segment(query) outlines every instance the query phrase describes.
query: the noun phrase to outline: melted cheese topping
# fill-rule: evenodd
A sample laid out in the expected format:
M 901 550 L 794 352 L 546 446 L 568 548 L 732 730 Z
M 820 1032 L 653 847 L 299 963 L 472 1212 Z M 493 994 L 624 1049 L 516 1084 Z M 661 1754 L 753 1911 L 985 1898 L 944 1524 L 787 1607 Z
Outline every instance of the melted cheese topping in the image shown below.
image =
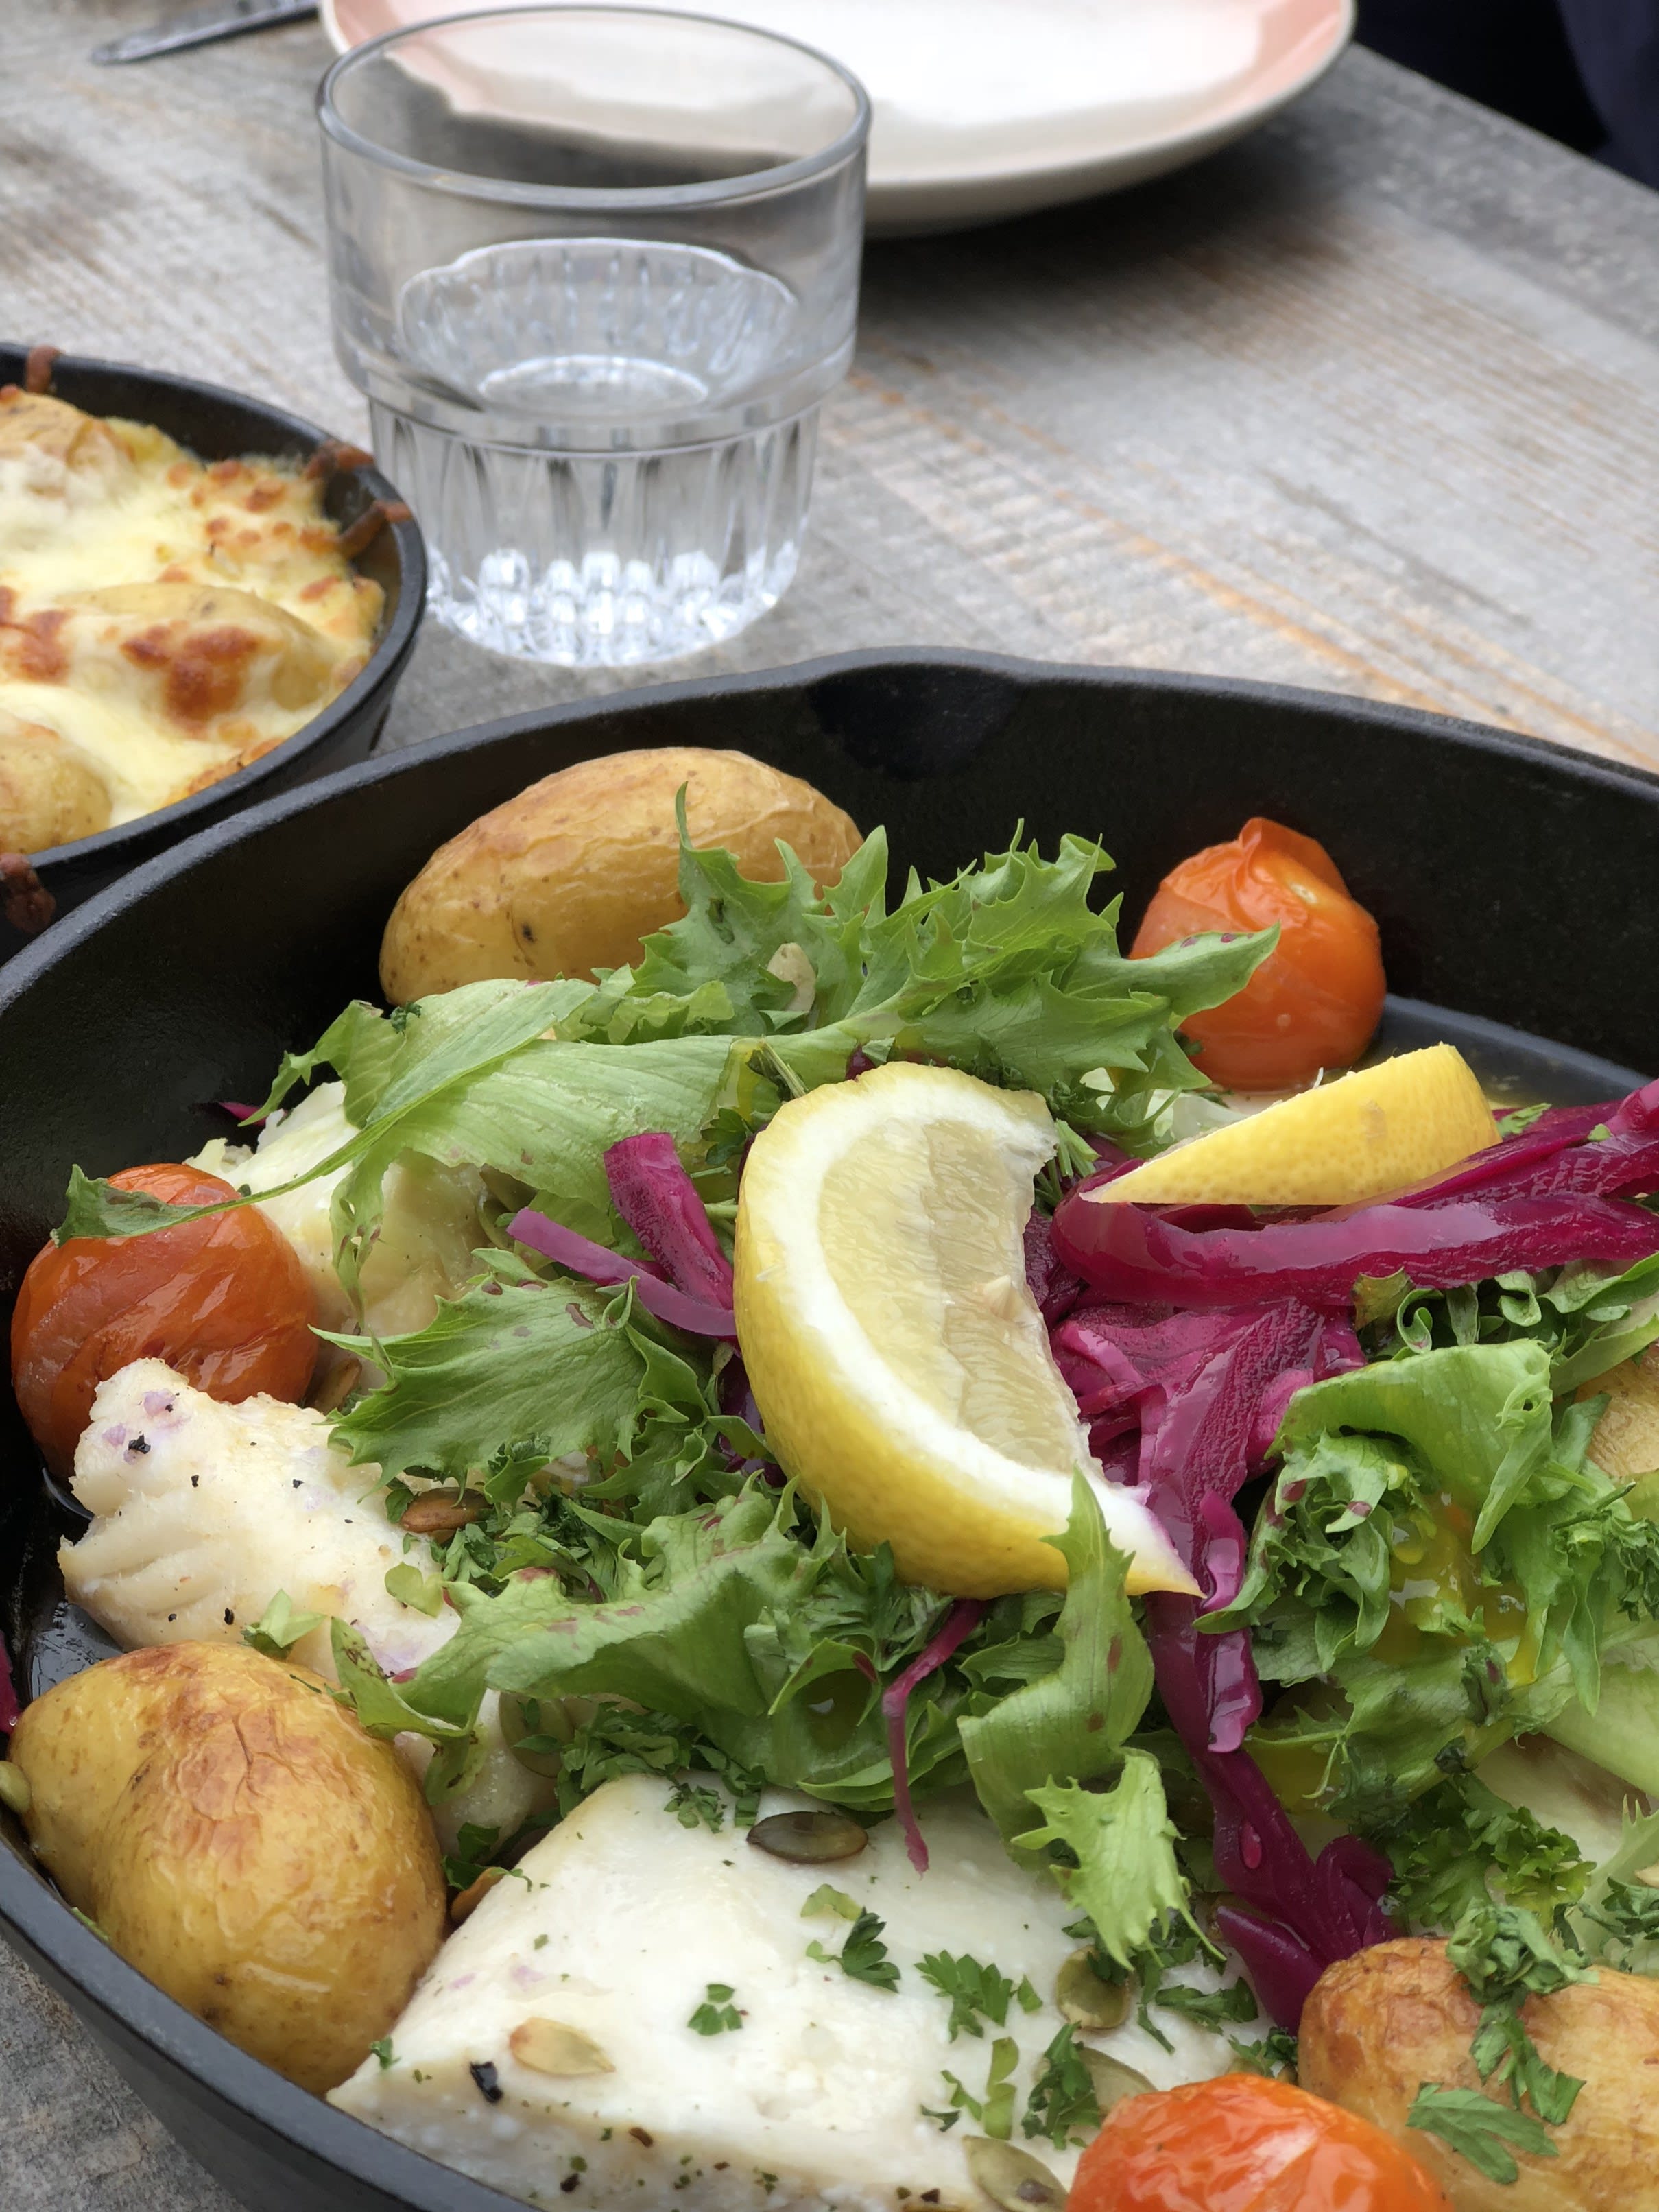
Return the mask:
M 324 484 L 289 464 L 251 459 L 204 465 L 151 425 L 89 416 L 60 399 L 0 388 L 0 849 L 35 850 L 154 811 L 221 780 L 295 733 L 340 692 L 365 664 L 382 613 L 382 592 L 341 553 L 338 528 L 322 512 Z

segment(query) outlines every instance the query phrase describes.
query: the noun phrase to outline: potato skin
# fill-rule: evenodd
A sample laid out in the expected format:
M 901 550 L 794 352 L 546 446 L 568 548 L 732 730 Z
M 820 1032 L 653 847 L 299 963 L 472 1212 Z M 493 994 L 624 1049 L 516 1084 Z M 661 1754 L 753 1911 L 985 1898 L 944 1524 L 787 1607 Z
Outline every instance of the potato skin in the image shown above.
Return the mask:
M 738 753 L 688 747 L 623 752 L 576 763 L 540 781 L 478 819 L 439 849 L 402 894 L 386 927 L 380 964 L 383 991 L 394 1004 L 488 978 L 538 979 L 633 963 L 640 956 L 641 939 L 684 914 L 678 890 L 677 791 L 686 785 L 689 831 L 695 844 L 726 847 L 750 880 L 780 880 L 784 873 L 775 841 L 785 840 L 819 884 L 833 883 L 860 841 L 855 824 L 810 785 Z
M 110 792 L 95 768 L 52 730 L 0 709 L 0 850 L 37 852 L 95 833 L 109 825 L 111 805 Z
M 1491 2182 L 1431 2133 L 1407 2127 L 1406 2116 L 1422 2082 L 1474 2090 L 1481 2087 L 1468 2054 L 1480 2014 L 1440 1940 L 1413 1938 L 1376 1946 L 1330 1966 L 1316 1985 L 1303 2014 L 1298 2075 L 1302 2087 L 1372 2121 L 1404 2142 L 1437 2179 L 1459 2212 L 1659 2212 L 1659 1982 L 1602 1967 L 1595 1984 L 1571 1986 L 1552 1996 L 1528 2000 L 1522 2021 L 1544 2060 L 1585 2081 L 1567 2124 L 1550 2131 L 1559 2155 L 1550 2160 L 1517 2154 L 1520 2175 L 1513 2185 Z
M 33 1793 L 26 1824 L 35 1851 L 70 1902 L 97 1922 L 118 1954 L 230 2040 L 318 2094 L 346 2079 L 397 2018 L 445 1931 L 445 1888 L 433 1825 L 417 1789 L 391 1746 L 369 1737 L 308 1670 L 234 1645 L 184 1643 L 111 1657 L 54 1688 L 25 1709 L 10 1749 Z
M 1589 1451 L 1595 1463 L 1617 1481 L 1630 1483 L 1659 1468 L 1659 1359 L 1653 1348 L 1583 1384 L 1575 1395 L 1580 1401 L 1606 1395 L 1609 1401 L 1593 1432 Z

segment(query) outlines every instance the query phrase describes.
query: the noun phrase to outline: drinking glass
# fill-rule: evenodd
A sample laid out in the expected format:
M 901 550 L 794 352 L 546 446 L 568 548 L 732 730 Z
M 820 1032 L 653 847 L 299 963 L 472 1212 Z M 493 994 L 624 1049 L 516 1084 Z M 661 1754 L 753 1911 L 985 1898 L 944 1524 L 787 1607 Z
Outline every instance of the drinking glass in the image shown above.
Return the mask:
M 340 59 L 319 90 L 333 325 L 338 357 L 368 400 L 376 459 L 412 505 L 428 543 L 432 608 L 442 621 L 495 651 L 571 665 L 638 665 L 672 659 L 730 637 L 775 604 L 793 575 L 806 516 L 821 401 L 848 367 L 855 331 L 869 105 L 859 82 L 832 60 L 785 38 L 700 16 L 605 6 L 546 6 L 452 17 L 385 35 Z

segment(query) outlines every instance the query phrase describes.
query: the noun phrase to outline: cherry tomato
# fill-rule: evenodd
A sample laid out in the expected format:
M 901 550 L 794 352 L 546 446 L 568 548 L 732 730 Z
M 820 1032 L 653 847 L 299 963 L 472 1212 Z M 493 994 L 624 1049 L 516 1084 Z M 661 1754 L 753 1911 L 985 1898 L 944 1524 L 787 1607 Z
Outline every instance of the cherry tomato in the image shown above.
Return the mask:
M 1132 2098 L 1117 2106 L 1081 2159 L 1068 2200 L 1068 2212 L 1451 2212 L 1437 2183 L 1403 2147 L 1370 2122 L 1280 2081 L 1233 2074 L 1193 2086 Z
M 298 1401 L 309 1383 L 316 1351 L 310 1291 L 298 1260 L 286 1239 L 257 1208 L 246 1207 L 140 1236 L 110 1239 L 77 1238 L 41 1249 L 25 1274 L 11 1320 L 13 1384 L 23 1415 L 53 1472 L 68 1474 L 99 1383 L 137 1358 L 161 1358 L 210 1396 L 233 1403 L 258 1393 Z M 163 1164 L 129 1169 L 110 1178 L 119 1188 L 143 1190 L 175 1205 L 211 1206 L 237 1195 L 229 1183 L 186 1166 Z
M 1164 878 L 1131 947 L 1131 957 L 1144 957 L 1188 936 L 1208 932 L 1245 933 L 1279 924 L 1279 945 L 1242 991 L 1218 1007 L 1187 1018 L 1182 1030 L 1200 1048 L 1200 1070 L 1224 1088 L 1249 1091 L 1288 1090 L 1312 1082 L 1322 1068 L 1344 1068 L 1357 1060 L 1377 1027 L 1385 988 L 1376 924 L 1351 896 L 1335 865 L 1321 845 L 1264 817 L 1254 817 L 1234 841 L 1196 853 Z

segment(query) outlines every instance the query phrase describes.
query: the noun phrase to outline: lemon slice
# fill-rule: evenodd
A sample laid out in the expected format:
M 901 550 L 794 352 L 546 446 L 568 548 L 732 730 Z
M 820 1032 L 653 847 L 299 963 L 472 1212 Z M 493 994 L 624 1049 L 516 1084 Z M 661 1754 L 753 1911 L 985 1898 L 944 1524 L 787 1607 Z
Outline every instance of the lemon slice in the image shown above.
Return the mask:
M 1498 1141 L 1493 1115 L 1474 1073 L 1455 1048 L 1443 1044 L 1406 1054 L 1277 1103 L 1245 1119 L 1200 1135 L 1087 1195 L 1102 1202 L 1342 1206 L 1368 1201 L 1432 1179 Z
M 1133 1493 L 1101 1477 L 1024 1279 L 1022 1237 L 1036 1173 L 1054 1150 L 1054 1125 L 1036 1094 L 1000 1091 L 949 1068 L 896 1063 L 787 1103 L 753 1145 L 742 1177 L 736 1233 L 736 1309 L 739 1344 L 769 1443 L 785 1469 L 821 1501 L 856 1545 L 890 1544 L 902 1577 L 959 1595 L 981 1596 L 1065 1583 L 1065 1561 L 1042 1538 L 1066 1527 L 1073 1469 L 1092 1470 L 1112 1540 L 1132 1559 L 1131 1590 L 1194 1589 L 1159 1526 Z

